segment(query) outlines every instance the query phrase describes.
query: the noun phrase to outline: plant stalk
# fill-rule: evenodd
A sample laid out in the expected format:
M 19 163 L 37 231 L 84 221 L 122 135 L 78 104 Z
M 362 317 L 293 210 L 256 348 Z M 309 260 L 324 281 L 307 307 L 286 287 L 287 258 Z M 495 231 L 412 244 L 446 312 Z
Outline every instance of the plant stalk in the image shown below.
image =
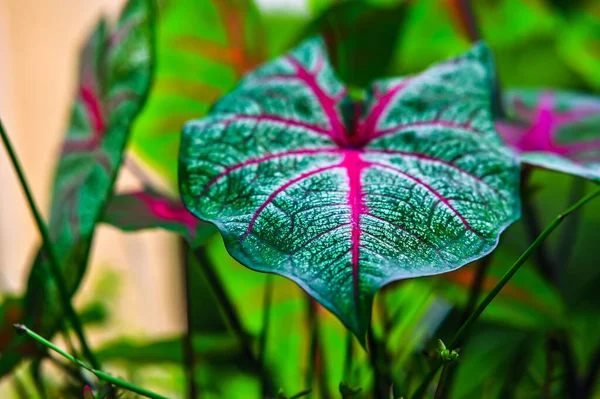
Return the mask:
M 501 279 L 482 301 L 477 308 L 466 321 L 455 335 L 448 346 L 449 348 L 453 348 L 468 334 L 479 317 L 491 302 L 525 262 L 537 249 L 544 241 L 565 219 L 569 215 L 599 195 L 600 195 L 600 188 L 584 197 L 561 214 L 556 217 L 542 232 L 529 247 L 517 260 L 509 269 Z M 427 388 L 437 373 L 442 364 L 440 359 L 425 378 L 413 396 L 413 399 L 419 399 L 423 397 Z
M 254 370 L 258 370 L 260 377 L 267 382 L 268 390 L 271 396 L 274 392 L 274 386 L 268 374 L 252 349 L 252 343 L 248 334 L 242 324 L 234 304 L 231 301 L 219 277 L 215 271 L 212 262 L 207 253 L 205 248 L 202 246 L 195 249 L 194 252 L 217 300 L 230 327 L 236 335 L 246 358 Z
M 195 377 L 195 356 L 193 344 L 193 332 L 191 296 L 191 282 L 192 276 L 189 255 L 190 248 L 184 240 L 180 240 L 182 251 L 182 263 L 181 261 L 182 270 L 183 284 L 185 289 L 184 304 L 186 312 L 186 331 L 182 339 L 183 349 L 183 356 L 187 385 L 187 395 L 188 399 L 197 399 L 199 392 Z
M 106 373 L 89 366 L 56 346 L 44 338 L 23 325 L 15 324 L 14 326 L 17 330 L 18 333 L 25 334 L 39 343 L 61 355 L 68 360 L 89 371 L 102 380 L 145 397 L 153 399 L 167 399 L 166 397 L 137 386 L 128 382 L 112 376 Z
M 72 305 L 69 293 L 56 252 L 51 240 L 49 232 L 33 197 L 23 170 L 2 123 L 0 119 L 0 133 L 4 145 L 16 172 L 23 191 L 26 197 L 40 234 L 42 237 L 42 245 L 49 259 L 50 269 L 58 289 L 59 299 L 70 322 L 80 342 L 83 353 L 90 363 L 96 369 L 100 369 L 100 364 L 89 347 L 83 329 L 82 325 Z
M 273 292 L 273 276 L 267 274 L 265 284 L 263 301 L 262 330 L 259 340 L 258 357 L 259 362 L 262 366 L 266 370 L 265 360 L 266 356 L 266 346 L 269 329 L 271 308 Z M 261 386 L 262 396 L 265 397 L 268 395 L 268 380 L 261 375 Z
M 450 367 L 450 366 L 449 362 L 444 362 L 443 365 L 442 372 L 434 395 L 434 399 L 439 399 L 442 397 L 443 393 L 446 389 L 445 390 L 445 385 L 448 375 Z

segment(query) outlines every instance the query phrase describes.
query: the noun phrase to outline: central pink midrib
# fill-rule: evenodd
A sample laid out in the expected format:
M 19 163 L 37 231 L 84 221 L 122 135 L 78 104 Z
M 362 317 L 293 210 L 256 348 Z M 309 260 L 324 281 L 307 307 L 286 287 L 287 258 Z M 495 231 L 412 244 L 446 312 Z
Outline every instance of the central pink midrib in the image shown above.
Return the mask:
M 348 201 L 351 213 L 351 223 L 352 227 L 351 232 L 351 258 L 353 285 L 353 289 L 356 311 L 359 312 L 360 297 L 359 282 L 360 240 L 361 235 L 360 216 L 366 212 L 366 207 L 364 201 L 364 196 L 361 179 L 362 172 L 365 166 L 365 162 L 361 158 L 360 153 L 355 151 L 347 152 L 341 164 L 346 170 L 349 184 Z
M 66 138 L 62 151 L 65 153 L 73 152 L 92 151 L 97 147 L 104 133 L 105 125 L 100 102 L 97 96 L 91 87 L 82 84 L 79 89 L 79 95 L 84 106 L 85 111 L 92 129 L 91 137 L 81 138 Z
M 369 164 L 361 159 L 360 151 L 346 151 L 341 162 L 336 164 L 325 166 L 302 174 L 295 178 L 288 181 L 273 192 L 267 198 L 256 210 L 252 216 L 247 229 L 242 238 L 246 238 L 250 235 L 254 228 L 254 224 L 264 209 L 281 193 L 291 186 L 310 177 L 331 169 L 338 168 L 342 168 L 346 170 L 349 185 L 348 198 L 348 203 L 351 215 L 351 258 L 353 285 L 353 293 L 357 312 L 359 312 L 360 297 L 359 284 L 360 240 L 361 232 L 360 219 L 361 215 L 367 213 L 367 209 L 365 204 L 361 178 L 362 171 Z

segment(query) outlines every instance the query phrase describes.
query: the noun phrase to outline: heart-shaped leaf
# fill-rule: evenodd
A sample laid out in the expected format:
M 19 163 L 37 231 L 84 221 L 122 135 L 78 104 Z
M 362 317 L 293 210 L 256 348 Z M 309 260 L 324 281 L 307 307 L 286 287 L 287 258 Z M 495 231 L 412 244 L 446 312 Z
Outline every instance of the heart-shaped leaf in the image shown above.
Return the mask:
M 153 28 L 154 19 L 153 2 L 149 0 L 129 0 L 122 12 L 118 22 L 114 29 L 101 20 L 86 43 L 80 58 L 79 79 L 69 127 L 62 148 L 53 187 L 49 229 L 70 294 L 75 292 L 85 272 L 95 226 L 99 220 L 112 191 L 121 162 L 131 124 L 144 103 L 150 84 L 153 66 Z M 57 290 L 44 253 L 40 250 L 36 257 L 30 273 L 25 300 L 25 310 L 22 322 L 46 337 L 52 336 L 59 326 L 62 307 L 58 301 Z M 28 342 L 27 337 L 12 336 L 7 345 L 11 351 L 1 348 L 0 375 L 10 370 L 18 362 L 21 343 Z
M 183 236 L 192 247 L 198 247 L 215 232 L 214 226 L 200 221 L 188 212 L 179 200 L 174 200 L 151 190 L 147 190 L 116 195 L 111 200 L 103 216 L 103 222 L 125 231 L 130 232 L 146 229 L 161 228 Z
M 252 269 L 280 274 L 292 279 L 336 315 L 364 342 L 375 292 L 390 281 L 451 271 L 491 251 L 496 245 L 499 233 L 519 216 L 518 167 L 514 154 L 505 147 L 495 132 L 490 109 L 490 92 L 493 68 L 487 47 L 480 44 L 464 55 L 432 67 L 421 75 L 374 82 L 363 101 L 352 101 L 332 71 L 321 39 L 310 39 L 286 55 L 249 74 L 234 91 L 219 101 L 207 118 L 189 124 L 184 128 L 180 157 L 180 190 L 186 207 L 199 218 L 214 223 L 222 233 L 230 254 Z
M 537 90 L 516 90 L 506 93 L 504 101 L 508 116 L 507 120 L 497 122 L 497 128 L 507 143 L 518 152 L 523 163 L 595 180 L 600 179 L 600 98 L 566 92 L 553 92 Z

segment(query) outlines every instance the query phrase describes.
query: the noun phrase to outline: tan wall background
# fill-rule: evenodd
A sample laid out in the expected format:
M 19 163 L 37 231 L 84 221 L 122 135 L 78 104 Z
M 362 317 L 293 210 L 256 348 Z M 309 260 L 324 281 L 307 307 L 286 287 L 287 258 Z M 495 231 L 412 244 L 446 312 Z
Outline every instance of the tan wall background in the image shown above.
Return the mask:
M 16 148 L 39 205 L 47 216 L 49 192 L 56 157 L 70 110 L 70 103 L 74 90 L 79 47 L 101 13 L 116 15 L 123 0 L 0 0 L 0 115 Z M 100 227 L 94 245 L 91 266 L 76 301 L 79 306 L 99 297 L 108 300 L 112 316 L 109 330 L 92 334 L 92 342 L 96 344 L 110 337 L 133 335 L 143 336 L 174 333 L 181 328 L 179 277 L 178 263 L 172 260 L 177 255 L 176 244 L 170 236 L 157 232 L 127 235 L 107 227 Z M 25 284 L 32 255 L 39 244 L 40 240 L 14 173 L 3 148 L 0 153 L 0 292 L 21 293 Z M 119 178 L 118 187 L 131 187 L 135 180 L 124 171 Z M 117 279 L 110 279 L 110 272 L 119 274 Z

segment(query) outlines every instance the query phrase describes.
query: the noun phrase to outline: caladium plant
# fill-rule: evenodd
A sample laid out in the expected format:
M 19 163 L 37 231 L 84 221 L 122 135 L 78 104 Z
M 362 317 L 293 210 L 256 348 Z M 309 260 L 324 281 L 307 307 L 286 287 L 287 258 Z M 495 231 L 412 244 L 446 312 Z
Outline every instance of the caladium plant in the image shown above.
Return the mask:
M 144 104 L 150 85 L 154 60 L 153 42 L 154 20 L 154 3 L 149 0 L 128 0 L 115 27 L 110 27 L 104 19 L 100 21 L 84 46 L 80 59 L 78 84 L 67 134 L 62 147 L 53 187 L 49 227 L 50 233 L 70 295 L 74 293 L 84 274 L 95 228 L 111 195 L 133 121 Z M 57 289 L 44 252 L 40 250 L 37 254 L 30 273 L 24 302 L 25 310 L 21 321 L 47 336 L 52 336 L 61 325 L 62 308 L 58 302 Z M 23 337 L 14 335 L 11 325 L 7 344 L 1 348 L 3 355 L 0 359 L 0 376 L 10 371 L 28 350 L 24 345 L 31 342 Z
M 515 157 L 496 134 L 490 109 L 493 68 L 489 51 L 482 43 L 461 56 L 434 66 L 420 75 L 374 82 L 361 100 L 351 99 L 330 65 L 321 38 L 310 39 L 289 53 L 247 75 L 235 90 L 220 100 L 205 119 L 191 122 L 184 128 L 180 156 L 180 191 L 186 207 L 199 218 L 214 223 L 220 230 L 230 254 L 252 269 L 280 274 L 292 279 L 342 320 L 363 343 L 369 321 L 373 298 L 379 287 L 398 279 L 430 275 L 453 270 L 490 252 L 496 245 L 500 232 L 520 215 L 518 192 L 518 165 Z
M 516 90 L 505 93 L 505 107 L 509 118 L 497 122 L 497 128 L 507 143 L 519 153 L 522 163 L 570 174 L 594 180 L 600 180 L 600 98 L 568 92 L 555 92 L 540 90 Z
M 168 197 L 150 189 L 145 190 L 116 195 L 112 198 L 103 216 L 103 222 L 125 231 L 132 232 L 146 229 L 161 228 L 178 234 L 185 238 L 193 248 L 200 245 L 216 231 L 212 225 L 200 221 L 188 212 L 180 201 Z

